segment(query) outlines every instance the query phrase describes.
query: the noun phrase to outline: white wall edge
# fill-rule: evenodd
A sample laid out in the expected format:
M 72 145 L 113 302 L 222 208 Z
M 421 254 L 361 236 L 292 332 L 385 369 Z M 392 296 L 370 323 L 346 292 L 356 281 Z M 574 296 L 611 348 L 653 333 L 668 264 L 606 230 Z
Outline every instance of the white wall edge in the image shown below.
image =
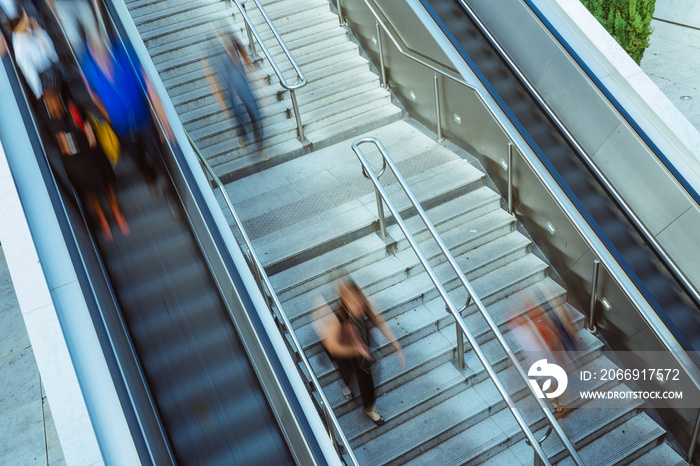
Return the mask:
M 582 4 L 579 0 L 532 0 L 536 5 L 573 49 L 584 61 L 604 84 L 611 93 L 696 191 L 700 193 L 700 133 L 662 92 L 646 74 L 624 51 Z

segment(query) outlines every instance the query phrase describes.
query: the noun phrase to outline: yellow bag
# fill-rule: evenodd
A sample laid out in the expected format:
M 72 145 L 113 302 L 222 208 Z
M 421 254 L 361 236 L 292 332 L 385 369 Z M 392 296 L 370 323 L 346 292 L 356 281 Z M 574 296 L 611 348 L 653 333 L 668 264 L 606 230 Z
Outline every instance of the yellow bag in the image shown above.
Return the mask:
M 96 137 L 112 166 L 116 167 L 119 159 L 121 146 L 118 139 L 111 126 L 107 121 L 97 118 L 93 114 L 89 114 L 88 117 L 95 133 Z

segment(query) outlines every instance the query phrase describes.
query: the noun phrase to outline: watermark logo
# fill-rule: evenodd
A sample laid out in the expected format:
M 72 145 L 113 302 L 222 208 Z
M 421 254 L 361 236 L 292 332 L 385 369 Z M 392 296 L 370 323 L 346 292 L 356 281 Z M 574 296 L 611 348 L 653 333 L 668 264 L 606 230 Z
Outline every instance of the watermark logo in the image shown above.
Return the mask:
M 529 382 L 538 398 L 542 399 L 547 398 L 557 398 L 563 394 L 568 384 L 568 378 L 566 372 L 559 365 L 548 363 L 546 359 L 542 359 L 535 362 L 530 368 L 528 372 Z M 557 383 L 557 387 L 553 392 L 549 392 L 553 378 Z M 540 388 L 538 380 L 544 377 L 547 377 Z

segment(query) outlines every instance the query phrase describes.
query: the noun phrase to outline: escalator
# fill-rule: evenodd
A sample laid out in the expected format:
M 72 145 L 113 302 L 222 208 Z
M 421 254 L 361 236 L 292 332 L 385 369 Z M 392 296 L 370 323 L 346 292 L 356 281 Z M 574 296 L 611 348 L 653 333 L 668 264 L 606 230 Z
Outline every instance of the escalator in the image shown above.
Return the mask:
M 646 241 L 643 235 L 603 186 L 566 138 L 488 39 L 481 31 L 469 12 L 459 0 L 421 0 L 443 31 L 462 55 L 533 149 L 584 215 L 624 266 L 659 315 L 687 350 L 700 349 L 700 305 L 692 299 L 681 283 Z
M 183 464 L 290 464 L 294 462 L 236 329 L 220 296 L 219 291 L 173 192 L 169 190 L 154 196 L 127 159 L 118 175 L 127 182 L 116 190 L 125 215 L 129 220 L 132 235 L 108 243 L 100 235 L 98 243 L 116 295 L 178 463 Z
M 144 464 L 295 464 L 309 458 L 301 450 L 310 449 L 317 463 L 325 462 L 302 407 L 272 347 L 269 336 L 263 333 L 256 311 L 236 269 L 217 276 L 203 251 L 203 235 L 193 224 L 192 209 L 201 214 L 211 230 L 213 223 L 204 205 L 188 205 L 189 213 L 175 187 L 177 179 L 185 179 L 195 199 L 200 199 L 179 149 L 163 144 L 161 150 L 163 158 L 178 159 L 162 165 L 160 188 L 149 188 L 130 157 L 122 156 L 115 170 L 118 181 L 115 188 L 121 209 L 129 223 L 130 233 L 126 237 L 113 229 L 114 241 L 107 241 L 97 228 L 91 228 L 97 249 L 83 254 L 98 253 L 108 276 L 119 319 L 92 316 L 94 322 L 124 320 L 127 338 L 132 344 L 162 429 L 160 433 L 145 429 L 138 405 L 133 408 L 138 414 L 130 420 L 133 436 L 143 435 L 145 444 L 164 440 L 170 457 L 157 456 L 149 446 L 140 453 Z M 30 139 L 36 141 L 36 156 L 39 166 L 53 168 L 53 179 L 63 205 L 77 206 L 72 190 L 65 182 L 59 166 L 48 162 L 60 159 L 45 130 L 37 112 L 21 94 L 21 80 L 11 66 L 5 66 L 15 90 L 14 100 L 23 113 Z M 259 333 L 254 337 L 267 353 L 268 370 L 252 355 L 250 337 L 246 341 L 237 320 L 242 314 Z M 223 295 L 222 283 L 231 280 L 242 309 L 232 309 L 235 299 Z M 270 382 L 260 372 L 276 373 L 275 385 L 282 387 L 278 391 L 269 387 Z M 290 409 L 293 414 L 292 423 L 301 433 L 289 433 L 290 419 L 283 419 Z M 102 271 L 86 267 L 85 272 L 97 282 Z M 112 370 L 113 379 L 124 377 L 124 385 L 130 387 L 134 380 Z M 128 388 L 120 401 L 124 404 L 135 403 Z M 101 341 L 103 350 L 112 346 L 116 340 L 109 337 Z M 72 219 L 69 207 L 65 224 L 83 221 L 79 216 Z M 81 225 L 72 234 L 64 232 L 64 238 L 80 237 Z M 106 334 L 113 335 L 123 330 L 110 327 Z M 110 305 L 103 304 L 98 312 L 109 312 Z M 205 236 L 217 238 L 218 233 L 210 230 Z M 299 437 L 305 438 L 305 445 L 300 445 Z M 87 224 L 96 223 L 88 215 Z M 83 293 L 98 292 L 84 288 Z M 183 171 L 173 172 L 172 166 Z

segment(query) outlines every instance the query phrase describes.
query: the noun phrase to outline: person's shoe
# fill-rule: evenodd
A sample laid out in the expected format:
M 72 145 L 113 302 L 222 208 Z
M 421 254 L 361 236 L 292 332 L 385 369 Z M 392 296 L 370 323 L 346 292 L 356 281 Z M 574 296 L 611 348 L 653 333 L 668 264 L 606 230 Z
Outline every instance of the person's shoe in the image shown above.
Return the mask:
M 351 389 L 347 386 L 343 386 L 342 391 L 342 392 L 344 399 L 349 401 L 350 400 L 353 398 L 353 394 Z
M 382 426 L 385 422 L 384 418 L 375 411 L 374 410 L 370 411 L 364 410 L 365 414 L 378 426 Z
M 260 152 L 259 155 L 261 161 L 266 161 L 270 160 L 270 156 L 264 152 Z
M 243 148 L 247 146 L 246 138 L 242 136 L 238 138 L 238 146 L 239 148 Z

